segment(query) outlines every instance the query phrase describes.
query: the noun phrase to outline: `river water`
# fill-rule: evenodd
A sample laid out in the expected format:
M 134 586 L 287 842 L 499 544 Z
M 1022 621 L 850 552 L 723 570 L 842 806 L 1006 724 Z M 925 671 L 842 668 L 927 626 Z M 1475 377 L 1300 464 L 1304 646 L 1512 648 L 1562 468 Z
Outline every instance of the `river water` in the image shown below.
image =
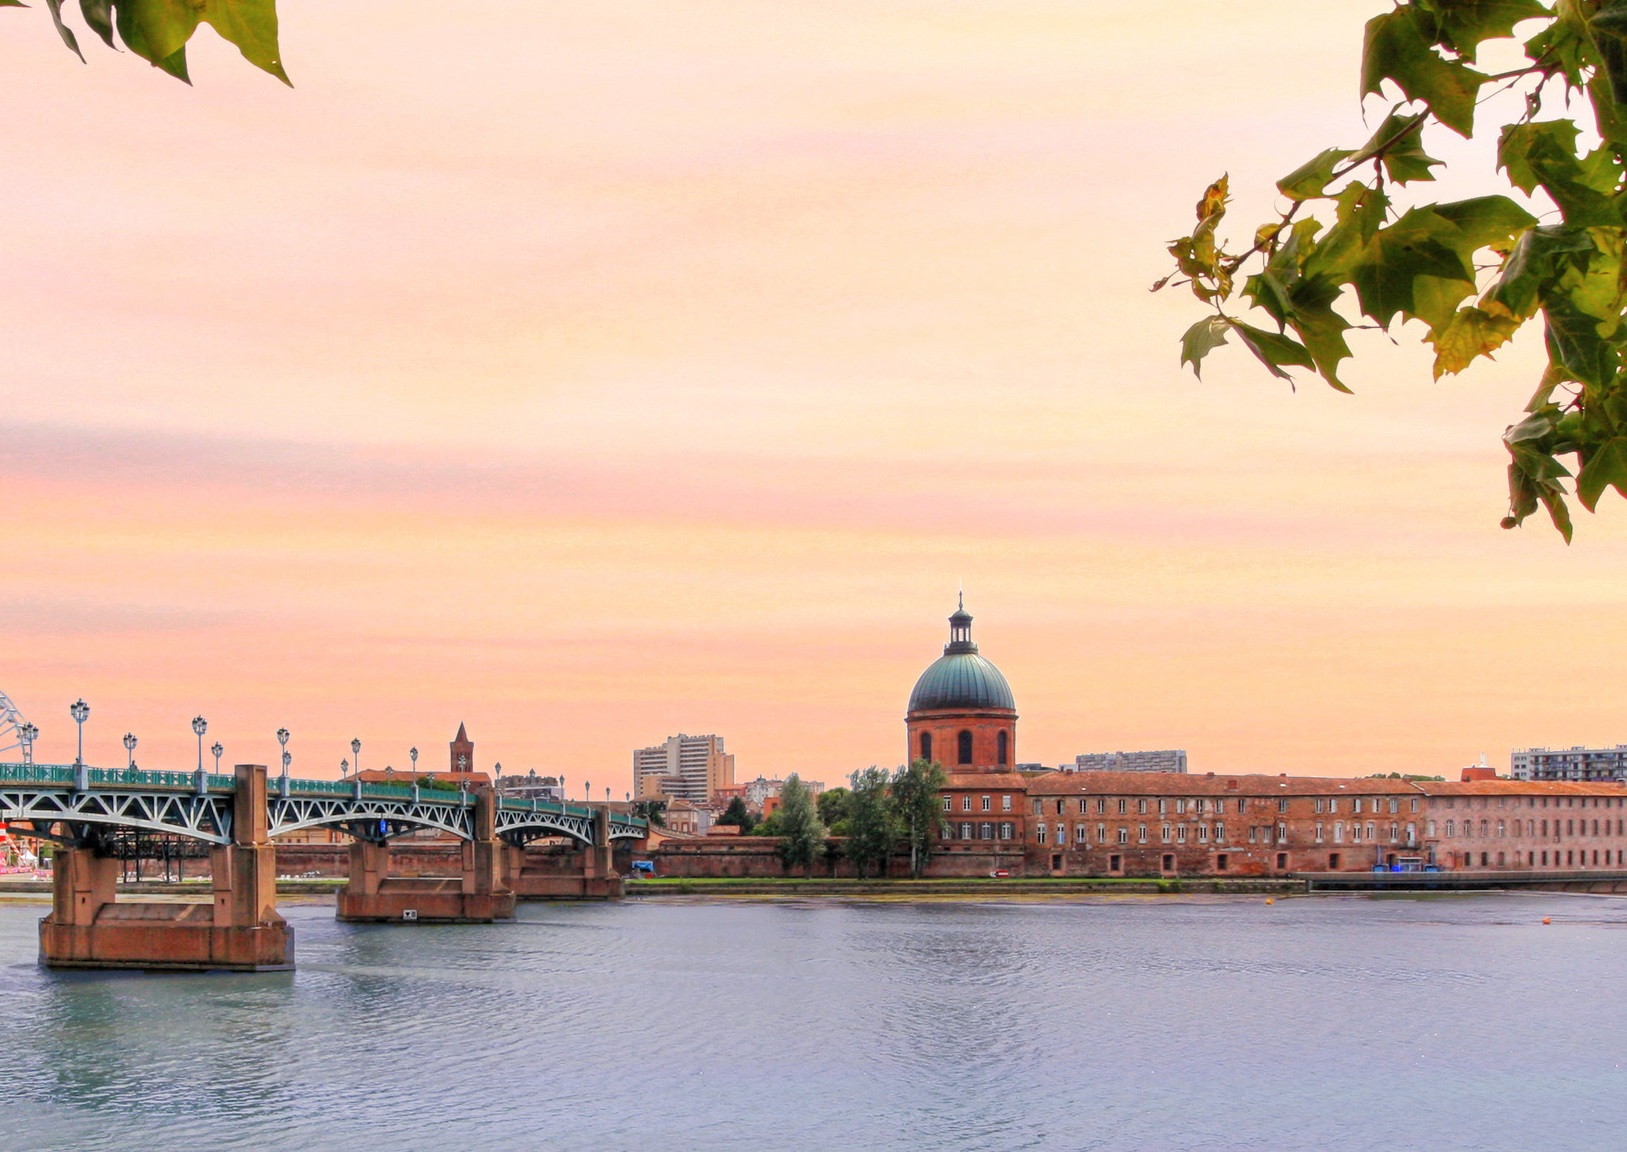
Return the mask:
M 1 1147 L 12 1149 L 804 1149 L 1465 1150 L 1627 1149 L 1627 898 L 1486 894 L 1478 897 L 1172 898 L 990 903 L 634 901 L 616 905 L 522 905 L 515 924 L 461 927 L 336 925 L 330 903 L 294 903 L 283 910 L 297 927 L 299 970 L 288 975 L 52 975 L 35 966 L 37 903 L 0 905 Z

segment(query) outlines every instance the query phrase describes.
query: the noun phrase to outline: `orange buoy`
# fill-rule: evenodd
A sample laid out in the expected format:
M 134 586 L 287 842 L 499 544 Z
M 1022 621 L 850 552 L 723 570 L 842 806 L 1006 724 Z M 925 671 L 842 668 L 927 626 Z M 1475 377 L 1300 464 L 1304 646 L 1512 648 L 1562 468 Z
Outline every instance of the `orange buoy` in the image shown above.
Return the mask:
M 1274 904 L 1274 898 L 1268 898 L 1265 902 L 1268 906 Z
M 1545 925 L 1551 925 L 1551 917 L 1544 916 L 1541 922 Z

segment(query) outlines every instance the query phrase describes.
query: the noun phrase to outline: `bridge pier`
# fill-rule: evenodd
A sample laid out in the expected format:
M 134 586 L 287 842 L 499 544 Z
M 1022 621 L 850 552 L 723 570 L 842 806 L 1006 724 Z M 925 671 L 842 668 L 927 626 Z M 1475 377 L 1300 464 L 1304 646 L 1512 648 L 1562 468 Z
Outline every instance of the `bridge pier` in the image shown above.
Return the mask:
M 337 897 L 337 919 L 346 922 L 486 923 L 514 918 L 515 894 L 503 882 L 501 863 L 503 846 L 495 834 L 495 796 L 489 788 L 475 793 L 474 839 L 463 842 L 460 877 L 390 877 L 388 845 L 357 841 L 351 845 L 349 880 Z
M 526 850 L 523 846 L 505 845 L 503 867 L 507 885 L 518 897 L 528 899 L 618 899 L 624 896 L 624 881 L 613 870 L 609 840 L 608 811 L 600 809 L 593 813 L 593 844 L 582 846 L 576 854 L 577 868 L 569 873 L 525 870 Z
M 243 971 L 281 970 L 293 967 L 294 934 L 275 908 L 275 851 L 268 838 L 266 808 L 266 768 L 258 765 L 238 765 L 233 805 L 232 844 L 211 850 L 212 902 L 118 903 L 114 895 L 121 862 L 87 845 L 60 848 L 53 857 L 53 908 L 40 924 L 40 960 L 46 967 L 198 971 L 220 969 Z

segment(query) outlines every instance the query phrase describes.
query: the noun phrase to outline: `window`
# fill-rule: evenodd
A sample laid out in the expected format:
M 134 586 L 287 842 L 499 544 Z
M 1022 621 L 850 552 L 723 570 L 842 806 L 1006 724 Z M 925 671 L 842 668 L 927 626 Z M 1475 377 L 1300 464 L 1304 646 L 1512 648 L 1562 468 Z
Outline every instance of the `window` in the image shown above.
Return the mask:
M 1398 842 L 1399 830 L 1399 824 L 1395 821 L 1391 821 L 1389 827 L 1389 838 L 1391 843 L 1394 844 Z
M 1376 826 L 1374 822 L 1368 822 L 1366 825 L 1366 839 L 1371 842 L 1376 840 Z
M 1277 839 L 1278 843 L 1286 843 L 1288 839 L 1288 828 L 1286 824 L 1279 823 L 1277 826 Z
M 1065 801 L 1058 799 L 1055 803 L 1055 814 L 1059 816 L 1063 815 Z
M 1042 845 L 1047 844 L 1047 826 L 1043 823 L 1039 823 L 1036 827 L 1036 842 Z
M 1080 815 L 1086 814 L 1087 810 L 1088 802 L 1085 798 L 1081 797 L 1078 801 L 1078 811 Z
M 1419 810 L 1419 798 L 1413 796 L 1409 801 L 1409 811 L 1416 814 Z
M 1162 859 L 1162 870 L 1166 872 L 1174 871 L 1176 866 L 1174 854 L 1163 854 Z
M 1216 856 L 1216 865 L 1217 871 L 1224 871 L 1228 870 L 1229 859 L 1227 854 L 1223 853 Z
M 972 733 L 968 730 L 963 730 L 958 733 L 957 739 L 958 749 L 958 765 L 973 765 L 973 740 Z
M 1313 809 L 1316 814 L 1320 814 L 1324 811 L 1325 802 L 1323 798 L 1318 797 L 1314 800 Z
M 1180 843 L 1185 843 L 1187 839 L 1187 825 L 1178 825 L 1176 829 L 1177 841 Z
M 1216 799 L 1214 802 L 1214 811 L 1217 816 L 1225 814 L 1225 807 L 1226 801 L 1223 799 Z
M 1353 813 L 1359 815 L 1363 813 L 1363 800 L 1359 797 L 1353 799 Z
M 1340 868 L 1341 858 L 1340 853 L 1329 853 L 1329 871 L 1335 871 Z
M 1117 801 L 1117 810 L 1118 814 L 1122 815 L 1126 814 L 1128 810 L 1127 805 L 1127 799 L 1123 798 L 1119 798 Z
M 1120 826 L 1117 830 L 1117 834 L 1118 843 L 1122 845 L 1129 843 L 1129 830 L 1127 826 Z
M 1406 826 L 1406 842 L 1410 844 L 1415 842 L 1416 838 L 1416 828 L 1415 824 L 1409 822 Z
M 971 840 L 973 837 L 971 823 L 962 823 L 960 826 L 961 834 L 961 838 L 965 840 Z
M 1008 812 L 1012 810 L 1012 797 L 1008 794 L 1001 796 L 1001 812 Z
M 1248 843 L 1256 843 L 1257 828 L 1251 825 L 1248 829 Z
M 1109 858 L 1109 872 L 1118 872 L 1122 870 L 1122 856 L 1113 853 Z
M 989 840 L 993 838 L 993 824 L 988 822 L 984 822 L 979 825 L 979 831 L 980 839 Z
M 1198 837 L 1199 843 L 1206 843 L 1208 839 L 1208 825 L 1201 823 L 1197 826 Z
M 1059 822 L 1055 828 L 1055 841 L 1056 845 L 1061 846 L 1065 844 L 1066 840 L 1066 826 Z
M 1399 811 L 1399 802 L 1398 798 L 1392 797 L 1388 801 L 1388 810 L 1390 814 L 1397 814 Z
M 962 796 L 962 811 L 971 811 L 972 805 L 972 800 L 970 794 L 966 794 Z
M 1200 815 L 1205 812 L 1206 802 L 1202 797 L 1195 800 L 1194 807 L 1196 813 Z
M 1286 797 L 1278 799 L 1278 813 L 1287 813 L 1289 809 L 1289 801 Z
M 1145 798 L 1140 798 L 1137 802 L 1137 810 L 1138 814 L 1144 815 L 1148 813 L 1149 807 L 1149 801 Z
M 1171 842 L 1172 834 L 1172 830 L 1170 825 L 1166 823 L 1162 826 L 1161 833 L 1161 841 L 1166 844 Z
M 1342 821 L 1333 823 L 1333 839 L 1335 843 L 1343 843 L 1343 838 L 1344 826 Z
M 1237 810 L 1239 814 L 1246 814 L 1247 799 L 1243 797 L 1239 797 L 1237 801 Z
M 1043 812 L 1043 801 L 1039 799 L 1032 799 L 1032 810 L 1034 815 L 1041 815 Z
M 1009 752 L 1009 733 L 1002 729 L 997 735 L 996 748 L 996 761 L 998 765 L 1007 765 Z
M 1338 798 L 1334 797 L 1328 799 L 1328 809 L 1329 813 L 1335 813 L 1339 811 Z M 1279 806 L 1279 811 L 1286 810 Z
M 1088 843 L 1088 833 L 1087 826 L 1083 824 L 1077 824 L 1075 827 L 1075 842 L 1082 845 Z
M 986 812 L 991 811 L 992 800 L 991 796 L 985 795 L 981 797 L 980 803 L 981 811 Z
M 1143 844 L 1147 843 L 1147 826 L 1141 823 L 1138 827 L 1137 842 Z
M 943 811 L 950 811 L 952 807 L 952 799 L 948 796 L 943 796 L 942 801 Z
M 920 754 L 922 759 L 931 761 L 933 757 L 932 737 L 930 732 L 922 732 L 920 739 Z
M 1216 843 L 1224 843 L 1226 840 L 1225 824 L 1216 822 L 1214 836 Z
M 1445 824 L 1445 835 L 1448 839 L 1453 836 L 1455 831 L 1455 821 L 1448 819 Z
M 1107 841 L 1106 824 L 1098 824 L 1096 827 L 1096 840 L 1098 844 L 1105 844 Z
M 1095 810 L 1098 815 L 1106 813 L 1106 797 L 1099 797 L 1096 800 Z
M 1314 842 L 1319 844 L 1323 842 L 1324 838 L 1324 824 L 1318 821 L 1314 826 Z
M 1187 809 L 1187 800 L 1184 798 L 1180 798 L 1176 800 L 1176 807 L 1175 809 L 1177 814 L 1184 814 Z
M 1013 837 L 1013 824 L 1009 822 L 1002 822 L 999 826 L 999 839 L 1004 840 L 1011 840 Z
M 1431 839 L 1436 838 L 1436 822 L 1432 820 L 1426 821 L 1426 836 Z
M 1157 811 L 1160 816 L 1164 816 L 1167 812 L 1167 800 L 1161 797 L 1158 801 L 1158 806 Z

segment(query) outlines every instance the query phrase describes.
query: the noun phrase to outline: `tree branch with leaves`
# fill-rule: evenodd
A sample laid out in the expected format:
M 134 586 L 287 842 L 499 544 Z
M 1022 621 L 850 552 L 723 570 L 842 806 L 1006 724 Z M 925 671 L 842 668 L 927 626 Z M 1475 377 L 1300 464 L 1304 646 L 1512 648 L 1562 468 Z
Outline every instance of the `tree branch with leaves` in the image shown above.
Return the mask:
M 1352 354 L 1345 334 L 1357 325 L 1338 306 L 1353 306 L 1368 327 L 1389 331 L 1399 322 L 1418 321 L 1435 353 L 1434 377 L 1456 373 L 1499 349 L 1529 320 L 1542 317 L 1548 363 L 1522 416 L 1505 430 L 1510 506 L 1502 526 L 1511 529 L 1542 506 L 1568 542 L 1572 534 L 1568 496 L 1592 512 L 1607 488 L 1627 496 L 1627 315 L 1627 181 L 1627 0 L 1406 0 L 1366 24 L 1360 94 L 1394 101 L 1377 130 L 1358 149 L 1328 148 L 1277 182 L 1284 206 L 1234 252 L 1217 237 L 1230 197 L 1225 175 L 1208 187 L 1196 206 L 1197 227 L 1169 246 L 1177 269 L 1153 286 L 1186 285 L 1213 312 L 1184 333 L 1180 361 L 1200 374 L 1205 356 L 1234 337 L 1274 375 L 1292 383 L 1291 368 L 1309 369 L 1341 392 L 1340 364 Z M 1520 115 L 1499 127 L 1497 166 L 1514 189 L 1553 206 L 1539 218 L 1504 194 L 1401 206 L 1441 163 L 1425 151 L 1426 135 L 1441 129 L 1472 139 L 1477 107 L 1492 95 L 1511 92 L 1523 97 Z M 1522 38 L 1524 64 L 1497 74 L 1481 70 L 1476 57 L 1486 41 Z
M 291 85 L 281 62 L 275 0 L 80 0 L 79 9 L 85 24 L 110 48 L 123 47 L 166 73 L 190 84 L 185 47 L 201 23 L 210 25 L 221 37 L 234 45 L 250 63 Z M 44 0 L 58 32 L 66 46 L 84 61 L 75 31 L 63 20 L 63 0 Z M 0 7 L 28 7 L 22 0 L 0 0 Z

